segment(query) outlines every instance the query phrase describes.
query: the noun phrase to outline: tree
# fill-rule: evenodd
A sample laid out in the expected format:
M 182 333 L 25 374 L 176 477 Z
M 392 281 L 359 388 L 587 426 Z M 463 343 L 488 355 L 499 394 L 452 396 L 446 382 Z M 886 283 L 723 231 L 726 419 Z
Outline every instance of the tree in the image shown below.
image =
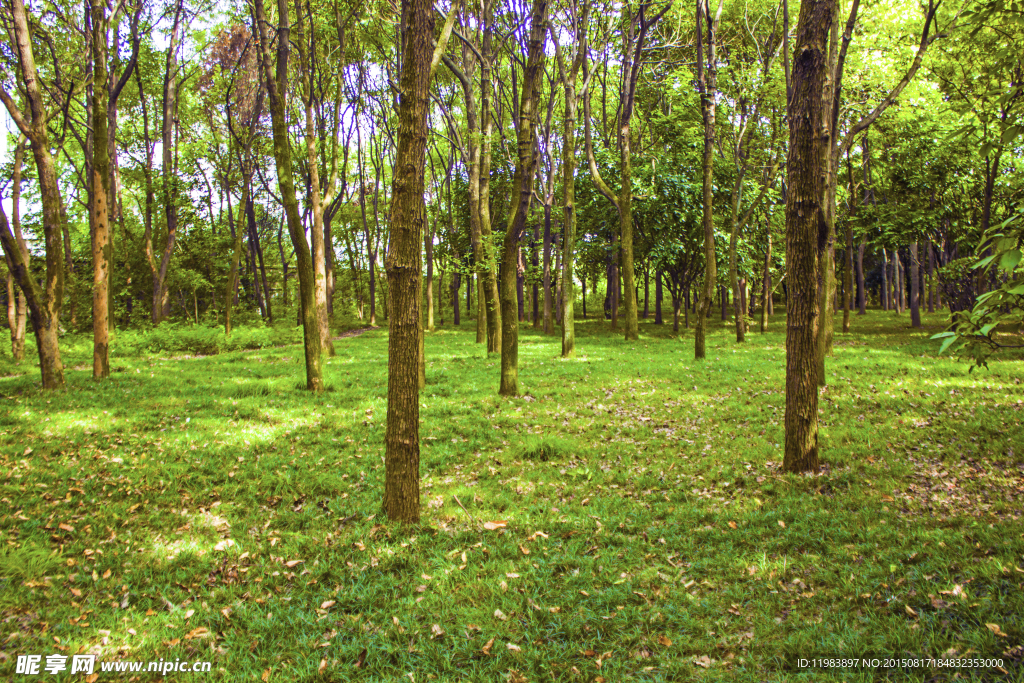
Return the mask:
M 794 472 L 819 469 L 817 408 L 818 398 L 816 366 L 820 300 L 818 294 L 818 260 L 828 234 L 824 204 L 827 200 L 824 173 L 830 152 L 828 131 L 831 97 L 826 87 L 829 75 L 829 37 L 835 17 L 836 0 L 802 0 L 793 55 L 792 92 L 788 102 L 789 144 L 787 159 L 786 254 L 787 277 L 786 394 L 784 470 Z
M 534 120 L 540 87 L 540 78 L 543 67 L 545 37 L 547 30 L 548 0 L 534 0 L 531 16 L 531 26 L 527 47 L 527 60 L 522 82 L 517 127 L 517 154 L 512 187 L 513 204 L 504 239 L 499 273 L 501 298 L 501 308 L 506 314 L 502 317 L 501 358 L 501 376 L 499 395 L 518 396 L 518 316 L 512 313 L 517 309 L 516 285 L 519 244 L 525 230 L 526 220 L 533 193 L 533 183 L 537 160 Z
M 62 261 L 62 203 L 55 164 L 52 156 L 48 128 L 48 118 L 32 46 L 32 37 L 23 0 L 11 0 L 13 30 L 22 86 L 28 106 L 27 118 L 4 87 L 0 86 L 0 97 L 19 130 L 30 141 L 37 172 L 42 209 L 46 264 L 44 285 L 41 289 L 30 271 L 27 253 L 11 231 L 6 214 L 0 209 L 0 241 L 11 264 L 15 279 L 26 296 L 39 355 L 43 389 L 58 389 L 66 386 L 58 341 L 58 331 L 63 294 L 64 273 Z
M 562 239 L 563 249 L 562 347 L 561 354 L 563 358 L 575 357 L 574 305 L 575 301 L 574 266 L 574 252 L 576 240 L 576 217 L 575 194 L 577 103 L 576 81 L 581 68 L 587 57 L 587 28 L 590 4 L 584 1 L 582 15 L 578 11 L 576 1 L 571 1 L 569 7 L 569 23 L 577 45 L 577 54 L 567 70 L 561 51 L 556 39 L 556 56 L 560 79 L 564 88 L 565 112 L 563 126 L 563 235 Z M 554 40 L 556 32 L 551 33 Z
M 273 140 L 279 190 L 290 238 L 296 254 L 300 289 L 300 312 L 302 316 L 307 389 L 317 392 L 324 390 L 321 362 L 320 330 L 314 288 L 312 258 L 299 215 L 293 176 L 291 145 L 287 128 L 288 63 L 290 48 L 290 30 L 287 0 L 278 0 L 278 17 L 276 59 L 271 50 L 271 43 L 268 33 L 269 22 L 266 17 L 262 0 L 255 0 L 253 7 L 255 30 L 259 40 L 261 64 L 271 112 Z
M 700 96 L 704 135 L 702 171 L 703 184 L 702 201 L 705 262 L 704 283 L 697 309 L 697 322 L 695 330 L 695 359 L 706 358 L 706 329 L 717 279 L 716 251 L 714 241 L 713 208 L 712 198 L 717 76 L 717 31 L 724 0 L 720 0 L 715 17 L 711 15 L 709 0 L 697 0 L 696 34 L 697 38 L 697 86 Z M 707 26 L 707 60 L 705 64 L 703 26 Z

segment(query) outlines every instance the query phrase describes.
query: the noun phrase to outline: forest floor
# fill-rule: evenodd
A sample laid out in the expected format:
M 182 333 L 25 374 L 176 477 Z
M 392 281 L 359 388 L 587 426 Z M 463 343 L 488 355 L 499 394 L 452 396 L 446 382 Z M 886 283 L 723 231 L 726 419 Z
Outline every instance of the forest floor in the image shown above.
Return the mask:
M 715 323 L 706 363 L 692 360 L 692 337 L 672 338 L 669 329 L 642 322 L 640 342 L 626 343 L 602 321 L 578 322 L 578 358 L 559 360 L 559 339 L 522 326 L 519 399 L 497 397 L 500 362 L 474 343 L 473 324 L 442 328 L 426 337 L 427 386 L 422 395 L 422 525 L 406 528 L 387 524 L 380 513 L 386 392 L 387 328 L 336 340 L 337 356 L 325 362 L 328 391 L 319 397 L 301 391 L 303 364 L 300 344 L 187 358 L 166 354 L 113 358 L 114 375 L 102 384 L 89 380 L 88 344 L 68 342 L 68 391 L 43 394 L 31 362 L 0 380 L 0 503 L 0 625 L 0 678 L 13 681 L 17 655 L 96 653 L 101 661 L 196 660 L 212 662 L 209 675 L 168 674 L 168 680 L 277 681 L 620 681 L 947 680 L 1024 680 L 1024 362 L 1003 357 L 969 374 L 967 363 L 936 355 L 942 315 L 926 316 L 926 331 L 909 330 L 908 319 L 872 310 L 837 338 L 820 404 L 823 471 L 810 477 L 782 474 L 784 345 L 782 316 L 738 346 L 728 325 Z M 883 671 L 860 662 L 866 658 L 960 658 L 961 669 L 928 663 Z M 856 657 L 858 667 L 841 670 L 798 666 L 813 657 Z M 101 680 L 158 680 L 159 675 L 99 674 Z

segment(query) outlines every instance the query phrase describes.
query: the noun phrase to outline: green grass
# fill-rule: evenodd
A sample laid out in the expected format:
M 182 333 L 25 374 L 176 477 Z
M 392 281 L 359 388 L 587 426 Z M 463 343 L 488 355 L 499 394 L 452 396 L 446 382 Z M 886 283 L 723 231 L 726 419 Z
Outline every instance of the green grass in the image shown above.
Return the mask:
M 387 329 L 335 341 L 338 355 L 324 364 L 329 390 L 318 397 L 296 389 L 303 380 L 302 348 L 291 344 L 185 358 L 136 343 L 130 356 L 114 354 L 110 381 L 92 382 L 86 337 L 64 339 L 69 390 L 43 394 L 31 358 L 19 369 L 0 359 L 0 447 L 3 548 L 0 552 L 0 677 L 13 677 L 16 654 L 97 652 L 104 659 L 200 659 L 214 662 L 204 680 L 361 681 L 488 681 L 875 680 L 875 672 L 797 671 L 793 659 L 812 655 L 1001 657 L 1006 671 L 961 669 L 961 679 L 1022 681 L 1024 632 L 1024 367 L 1009 355 L 972 374 L 958 360 L 936 356 L 940 315 L 926 316 L 927 330 L 910 331 L 907 318 L 872 311 L 837 341 L 821 403 L 823 472 L 817 476 L 782 475 L 784 348 L 782 317 L 738 346 L 728 326 L 715 323 L 706 363 L 692 360 L 692 340 L 642 322 L 640 342 L 626 343 L 603 322 L 578 323 L 578 359 L 559 360 L 559 341 L 523 326 L 520 351 L 522 398 L 498 398 L 499 362 L 475 343 L 472 324 L 444 328 L 426 337 L 427 385 L 421 397 L 421 526 L 390 526 L 380 515 L 386 388 Z M 893 679 L 952 680 L 955 669 L 892 672 Z

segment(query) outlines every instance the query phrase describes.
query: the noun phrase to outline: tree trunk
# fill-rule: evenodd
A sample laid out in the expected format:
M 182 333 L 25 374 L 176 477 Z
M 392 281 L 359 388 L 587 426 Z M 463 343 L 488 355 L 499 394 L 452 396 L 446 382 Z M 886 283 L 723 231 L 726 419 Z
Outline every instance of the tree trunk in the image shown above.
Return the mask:
M 716 255 L 714 241 L 713 206 L 713 174 L 717 76 L 716 35 L 723 4 L 721 0 L 716 15 L 712 18 L 709 0 L 697 0 L 697 85 L 700 96 L 704 138 L 702 169 L 702 214 L 705 264 L 704 285 L 697 312 L 697 320 L 695 332 L 695 359 L 706 358 L 706 331 L 717 279 Z M 705 64 L 703 27 L 706 23 L 707 30 L 707 59 Z
M 11 337 L 12 359 L 17 363 L 23 362 L 25 353 L 25 339 L 27 308 L 25 293 L 15 280 L 13 259 L 4 253 L 8 270 L 7 279 L 8 325 Z M 12 209 L 11 222 L 13 226 L 14 247 L 21 251 L 24 262 L 28 263 L 29 257 L 22 233 L 20 219 L 20 206 L 21 184 L 24 149 L 24 135 L 18 138 L 15 148 L 12 185 L 11 205 Z
M 910 244 L 910 254 L 911 272 L 910 277 L 911 281 L 910 304 L 912 327 L 917 328 L 921 328 L 920 307 L 920 270 L 918 258 L 918 244 L 916 241 Z
M 300 0 L 296 0 L 296 42 L 299 51 L 301 79 L 305 117 L 305 142 L 309 175 L 309 203 L 312 214 L 311 239 L 312 249 L 314 317 L 316 321 L 320 350 L 330 356 L 335 356 L 335 351 L 330 332 L 327 301 L 327 267 L 324 234 L 324 208 L 320 183 L 319 164 L 317 149 L 317 134 L 314 119 L 314 60 L 316 40 L 315 25 L 311 20 L 309 42 L 305 35 L 305 11 Z M 270 297 L 267 289 L 268 310 Z M 344 69 L 343 63 L 339 68 Z
M 881 249 L 883 264 L 880 302 L 884 311 L 890 310 L 889 270 L 889 262 L 886 248 L 882 245 Z
M 177 138 L 174 134 L 177 114 L 177 104 L 178 72 L 176 55 L 180 36 L 182 5 L 183 0 L 178 0 L 175 4 L 175 11 L 171 37 L 165 60 L 163 91 L 162 124 L 162 188 L 167 235 L 165 245 L 158 268 L 154 273 L 152 310 L 151 317 L 154 325 L 158 325 L 165 316 L 169 303 L 166 282 L 170 260 L 175 246 L 177 234 L 179 182 L 175 160 Z
M 770 226 L 767 235 L 767 245 L 765 255 L 763 276 L 762 283 L 762 299 L 760 323 L 760 333 L 765 333 L 768 328 L 768 322 L 769 310 L 771 303 L 772 292 L 770 286 L 771 277 L 770 273 L 771 251 L 772 243 L 771 239 Z
M 786 243 L 787 281 L 786 400 L 784 470 L 791 472 L 817 471 L 819 467 L 817 406 L 818 402 L 817 341 L 820 307 L 819 282 L 819 254 L 825 252 L 827 233 L 823 203 L 826 199 L 825 178 L 830 150 L 828 127 L 831 100 L 826 84 L 829 73 L 828 44 L 835 13 L 835 0 L 802 0 L 793 59 L 792 94 L 787 107 L 790 136 L 787 164 Z
M 108 45 L 106 5 L 101 2 L 92 2 L 92 32 L 90 44 L 94 83 L 92 90 L 91 120 L 93 141 L 90 186 L 90 200 L 91 247 L 94 265 L 92 308 L 93 312 L 93 379 L 109 378 L 110 370 L 109 358 L 110 244 L 110 163 L 108 131 L 107 49 Z
M 433 7 L 427 0 L 402 0 L 402 67 L 400 79 L 399 125 L 391 208 L 391 226 L 386 265 L 389 305 L 388 407 L 385 440 L 385 488 L 383 508 L 389 520 L 418 523 L 420 514 L 419 489 L 419 419 L 418 360 L 421 336 L 421 247 L 426 221 L 426 208 L 424 203 L 428 100 L 433 37 Z
M 655 275 L 655 313 L 654 324 L 659 325 L 663 324 L 662 306 L 663 300 L 663 282 L 662 284 L 663 272 L 660 270 L 656 270 Z
M 524 230 L 532 195 L 533 180 L 537 164 L 535 148 L 534 113 L 538 98 L 544 55 L 543 48 L 547 25 L 548 0 L 534 0 L 531 16 L 527 63 L 524 71 L 519 111 L 519 124 L 517 128 L 517 161 L 512 186 L 513 206 L 504 241 L 500 270 L 501 288 L 502 330 L 501 347 L 502 351 L 499 395 L 514 396 L 519 394 L 518 377 L 518 321 L 514 313 L 516 305 L 516 283 L 519 243 Z
M 865 285 L 864 264 L 863 264 L 866 247 L 866 241 L 862 241 L 858 247 L 856 266 L 856 276 L 858 315 L 866 315 L 866 296 Z
M 554 334 L 553 310 L 554 306 L 552 284 L 552 244 L 551 221 L 551 204 L 547 203 L 544 208 L 545 218 L 543 241 L 543 287 L 544 291 L 543 312 L 543 328 L 544 334 Z
M 487 354 L 500 353 L 502 348 L 502 308 L 496 272 L 495 254 L 492 238 L 489 185 L 490 181 L 491 141 L 494 122 L 491 112 L 491 97 L 494 87 L 491 80 L 492 60 L 491 46 L 493 29 L 493 0 L 483 0 L 483 36 L 481 54 L 481 122 L 482 140 L 480 162 L 480 224 L 484 263 L 480 302 L 480 315 L 486 318 L 487 340 Z M 515 316 L 511 307 L 508 311 L 509 318 Z
M 453 325 L 460 325 L 460 304 L 459 293 L 461 277 L 457 270 L 452 273 L 451 293 L 453 310 Z
M 48 117 L 45 109 L 32 49 L 30 29 L 23 0 L 11 0 L 11 21 L 24 95 L 28 105 L 29 117 L 26 121 L 12 98 L 0 84 L 0 95 L 11 117 L 20 130 L 30 141 L 36 166 L 42 213 L 42 223 L 45 246 L 45 286 L 41 289 L 30 271 L 28 253 L 8 225 L 6 214 L 0 209 L 0 241 L 10 260 L 14 277 L 26 297 L 38 349 L 43 390 L 64 388 L 65 381 L 58 343 L 58 331 L 63 293 L 62 228 L 65 224 L 62 215 L 62 203 L 55 164 L 52 157 L 47 125 Z
M 265 85 L 270 103 L 274 152 L 280 193 L 290 237 L 296 254 L 303 328 L 307 389 L 318 392 L 324 389 L 321 365 L 320 337 L 314 288 L 314 275 L 311 255 L 299 214 L 293 177 L 292 158 L 287 121 L 287 84 L 290 29 L 287 0 L 278 0 L 278 17 L 276 63 L 276 73 L 272 66 L 275 62 L 267 29 L 268 25 L 264 13 L 263 0 L 254 0 L 256 32 L 259 36 Z

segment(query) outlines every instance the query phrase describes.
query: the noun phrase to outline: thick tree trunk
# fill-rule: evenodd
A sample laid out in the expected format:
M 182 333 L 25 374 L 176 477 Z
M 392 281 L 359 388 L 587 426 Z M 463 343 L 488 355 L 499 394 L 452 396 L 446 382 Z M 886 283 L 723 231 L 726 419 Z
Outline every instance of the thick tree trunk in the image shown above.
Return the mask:
M 424 202 L 428 99 L 433 37 L 433 7 L 427 0 L 402 0 L 403 47 L 400 83 L 399 126 L 391 209 L 391 229 L 386 263 L 389 305 L 388 409 L 385 437 L 385 488 L 383 508 L 389 520 L 405 522 L 418 522 L 420 514 L 419 489 L 419 353 L 421 336 L 421 243 L 425 233 L 426 211 Z
M 823 203 L 826 199 L 825 175 L 829 162 L 830 147 L 828 129 L 831 100 L 826 84 L 829 73 L 828 45 L 835 12 L 835 0 L 802 0 L 793 58 L 792 95 L 788 104 L 790 136 L 787 167 L 786 242 L 787 279 L 786 400 L 784 470 L 792 473 L 819 469 L 817 406 L 818 402 L 817 341 L 821 298 L 819 292 L 819 253 L 824 257 L 828 230 Z
M 562 305 L 562 358 L 575 358 L 575 342 L 574 309 L 575 296 L 574 269 L 574 250 L 577 230 L 575 200 L 575 172 L 577 109 L 576 79 L 582 60 L 586 59 L 586 37 L 585 28 L 588 11 L 585 3 L 582 21 L 577 25 L 576 36 L 579 46 L 578 55 L 568 74 L 561 70 L 565 93 L 565 113 L 563 129 L 563 220 L 562 243 L 563 292 Z M 584 281 L 582 286 L 583 298 L 583 316 L 586 320 L 586 286 Z

